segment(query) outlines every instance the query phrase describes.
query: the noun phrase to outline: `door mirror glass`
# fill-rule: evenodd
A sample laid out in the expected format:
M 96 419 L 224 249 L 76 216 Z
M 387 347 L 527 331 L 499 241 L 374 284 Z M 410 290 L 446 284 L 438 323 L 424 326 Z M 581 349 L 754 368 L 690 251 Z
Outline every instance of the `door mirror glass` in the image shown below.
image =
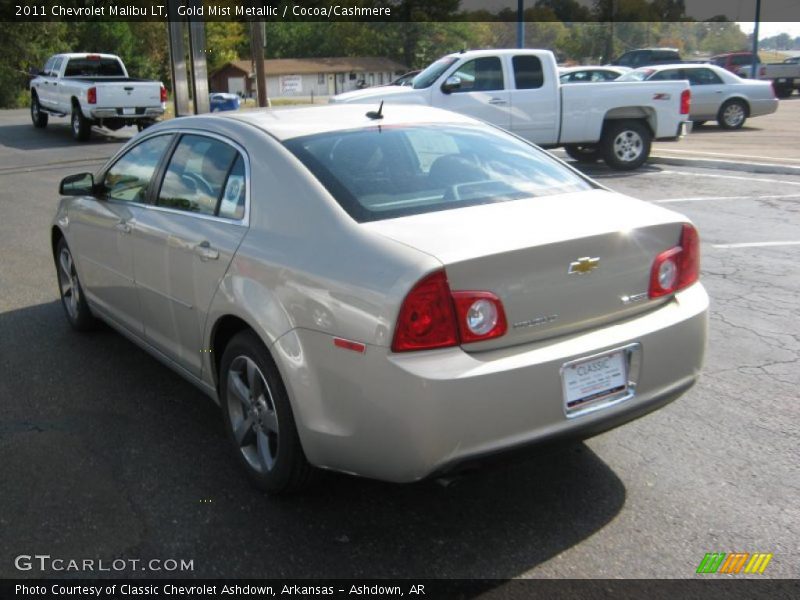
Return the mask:
M 456 76 L 452 76 L 447 78 L 445 82 L 442 84 L 441 89 L 443 93 L 448 94 L 453 92 L 461 87 L 461 81 L 460 77 Z
M 30 67 L 29 72 L 29 76 L 34 77 L 39 76 L 41 73 L 40 69 L 36 67 Z
M 60 194 L 66 196 L 78 196 L 93 195 L 95 191 L 94 179 L 92 173 L 81 173 L 68 176 L 63 179 L 60 184 L 59 189 Z

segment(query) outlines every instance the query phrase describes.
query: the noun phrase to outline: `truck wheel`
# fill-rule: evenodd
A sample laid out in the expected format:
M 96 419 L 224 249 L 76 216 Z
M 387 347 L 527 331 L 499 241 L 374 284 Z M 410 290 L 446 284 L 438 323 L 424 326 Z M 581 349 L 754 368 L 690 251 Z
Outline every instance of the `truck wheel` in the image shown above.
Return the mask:
M 736 99 L 732 99 L 725 102 L 720 108 L 717 118 L 718 123 L 721 128 L 731 130 L 740 129 L 745 122 L 748 115 L 748 110 L 747 106 L 742 100 Z
M 608 166 L 616 170 L 632 170 L 638 168 L 648 159 L 651 149 L 652 135 L 648 127 L 639 121 L 631 120 L 621 120 L 617 121 L 609 121 L 606 126 L 600 142 L 600 146 L 604 160 Z
M 702 127 L 708 121 L 704 120 L 697 120 L 693 121 L 693 127 Z
M 73 136 L 77 141 L 86 141 L 89 139 L 91 131 L 91 122 L 83 116 L 80 107 L 74 103 L 72 112 L 71 121 Z
M 777 84 L 773 83 L 774 90 L 777 97 L 782 99 L 790 97 L 793 91 L 793 82 L 782 84 Z
M 601 152 L 599 146 L 595 144 L 588 144 L 584 145 L 576 144 L 569 144 L 564 147 L 567 154 L 573 159 L 581 163 L 588 164 L 594 163 L 601 159 Z
M 42 110 L 36 94 L 33 94 L 31 98 L 31 116 L 34 127 L 39 128 L 43 128 L 47 127 L 49 115 Z

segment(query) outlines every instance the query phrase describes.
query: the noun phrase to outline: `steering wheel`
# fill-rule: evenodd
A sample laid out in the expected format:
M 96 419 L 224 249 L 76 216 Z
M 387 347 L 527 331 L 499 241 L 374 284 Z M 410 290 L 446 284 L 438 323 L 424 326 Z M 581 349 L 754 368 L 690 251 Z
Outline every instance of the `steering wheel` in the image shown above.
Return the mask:
M 192 183 L 192 185 L 195 189 L 200 188 L 208 195 L 212 197 L 216 195 L 210 184 L 201 176 L 195 173 L 187 172 L 182 173 L 181 178 L 186 180 Z

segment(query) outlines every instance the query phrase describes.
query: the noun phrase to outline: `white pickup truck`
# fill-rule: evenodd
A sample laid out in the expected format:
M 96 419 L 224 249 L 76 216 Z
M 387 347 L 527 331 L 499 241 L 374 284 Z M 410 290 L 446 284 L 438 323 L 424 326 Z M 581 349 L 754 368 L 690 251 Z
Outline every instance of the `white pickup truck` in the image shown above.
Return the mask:
M 652 140 L 677 140 L 692 129 L 689 119 L 690 91 L 688 81 L 616 82 L 560 84 L 554 54 L 546 50 L 514 50 L 479 50 L 450 54 L 436 61 L 415 77 L 412 86 L 387 86 L 349 92 L 332 97 L 330 101 L 337 103 L 369 103 L 378 108 L 379 102 L 429 105 L 469 115 L 508 130 L 532 142 L 545 147 L 564 146 L 570 156 L 582 162 L 594 162 L 601 158 L 612 168 L 626 170 L 637 168 L 648 159 Z
M 67 53 L 54 55 L 47 60 L 42 70 L 31 70 L 35 77 L 30 81 L 31 104 L 31 118 L 35 127 L 42 128 L 47 126 L 49 115 L 70 117 L 73 135 L 79 141 L 88 140 L 94 124 L 114 130 L 130 125 L 137 125 L 140 130 L 151 124 L 165 112 L 167 95 L 164 85 L 157 81 L 130 78 L 124 64 L 118 56 L 106 54 Z

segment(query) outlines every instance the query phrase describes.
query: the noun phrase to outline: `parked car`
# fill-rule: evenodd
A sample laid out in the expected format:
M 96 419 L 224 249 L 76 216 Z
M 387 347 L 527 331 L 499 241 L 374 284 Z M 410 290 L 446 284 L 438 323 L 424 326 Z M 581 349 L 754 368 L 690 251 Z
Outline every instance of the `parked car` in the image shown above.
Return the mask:
M 563 437 L 586 437 L 629 421 L 676 399 L 697 380 L 705 349 L 708 297 L 698 280 L 699 244 L 696 229 L 680 214 L 609 191 L 520 138 L 469 117 L 426 107 L 388 105 L 374 112 L 361 104 L 188 117 L 161 123 L 132 139 L 97 172 L 65 177 L 50 235 L 65 316 L 74 329 L 85 330 L 100 318 L 220 402 L 234 452 L 254 483 L 275 493 L 300 488 L 313 472 L 310 465 L 396 482 L 409 482 L 450 470 L 486 454 Z
M 662 64 L 683 62 L 679 52 L 677 48 L 665 48 L 646 48 L 631 50 L 624 53 L 609 63 L 611 66 L 622 66 L 632 68 Z
M 389 86 L 340 94 L 329 99 L 333 103 L 367 103 L 377 108 L 380 102 L 427 105 L 454 111 L 483 120 L 513 132 L 530 141 L 546 147 L 564 146 L 570 155 L 581 161 L 594 162 L 602 158 L 612 168 L 626 170 L 638 168 L 648 159 L 653 139 L 677 140 L 687 132 L 690 91 L 687 83 L 669 81 L 607 85 L 588 83 L 577 86 L 560 84 L 554 53 L 546 50 L 511 49 L 505 50 L 477 50 L 454 53 L 439 59 L 414 78 L 412 86 Z
M 232 110 L 238 110 L 240 107 L 240 98 L 237 94 L 216 92 L 210 94 L 209 99 L 211 112 L 227 111 Z
M 632 69 L 625 67 L 599 66 L 575 66 L 559 68 L 559 79 L 562 84 L 571 83 L 581 83 L 613 81 Z
M 73 135 L 79 141 L 89 140 L 92 124 L 114 130 L 135 124 L 140 130 L 154 123 L 165 112 L 167 97 L 166 87 L 160 82 L 129 77 L 124 64 L 118 56 L 107 54 L 70 53 L 54 55 L 47 60 L 42 70 L 31 70 L 34 77 L 30 83 L 31 105 L 31 117 L 35 128 L 47 127 L 49 116 L 70 117 Z
M 420 70 L 413 70 L 402 75 L 391 82 L 387 85 L 404 86 L 411 86 L 413 82 L 413 78 L 421 72 Z
M 688 80 L 693 91 L 689 116 L 695 123 L 701 124 L 709 120 L 716 120 L 721 128 L 728 129 L 738 129 L 743 126 L 747 118 L 770 114 L 777 110 L 778 102 L 770 83 L 743 79 L 718 66 L 707 64 L 679 64 L 639 68 L 624 75 L 616 81 L 647 81 Z
M 800 88 L 800 62 L 790 62 L 791 58 L 779 63 L 762 63 L 759 55 L 756 55 L 756 78 L 762 80 L 769 80 L 773 85 L 776 95 L 780 98 L 785 98 L 790 96 L 795 88 Z M 735 52 L 715 56 L 710 59 L 711 63 L 726 69 L 743 78 L 750 78 L 752 74 L 753 52 Z

